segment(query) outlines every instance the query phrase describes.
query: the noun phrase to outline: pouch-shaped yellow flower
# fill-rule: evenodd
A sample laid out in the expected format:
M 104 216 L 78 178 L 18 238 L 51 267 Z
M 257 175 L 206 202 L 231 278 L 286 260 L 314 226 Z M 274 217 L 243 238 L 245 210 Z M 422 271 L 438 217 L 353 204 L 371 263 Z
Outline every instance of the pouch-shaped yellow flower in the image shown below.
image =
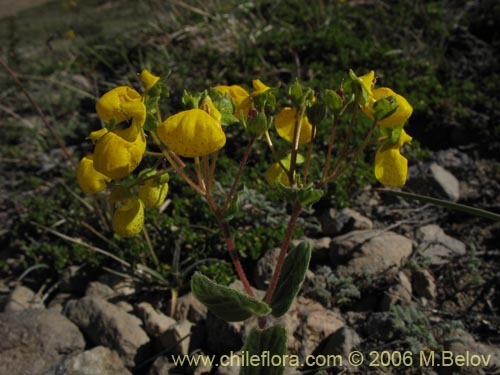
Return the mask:
M 392 96 L 394 97 L 398 105 L 397 110 L 392 114 L 384 119 L 378 121 L 377 125 L 384 127 L 392 127 L 402 125 L 406 122 L 411 115 L 413 110 L 412 106 L 408 102 L 404 97 L 394 92 L 392 89 L 385 87 L 374 89 L 373 86 L 375 79 L 375 75 L 374 71 L 370 71 L 370 72 L 360 77 L 364 89 L 368 95 L 368 99 L 365 103 L 361 105 L 361 108 L 366 115 L 373 120 L 374 118 L 373 111 L 373 107 L 376 101 L 385 98 Z
M 295 124 L 297 113 L 297 109 L 295 108 L 286 107 L 275 117 L 275 125 L 278 133 L 280 137 L 291 143 L 293 143 Z M 302 119 L 302 123 L 300 132 L 299 137 L 299 144 L 303 144 L 311 142 L 313 128 L 306 115 L 304 115 Z
M 160 138 L 171 150 L 181 156 L 188 157 L 194 157 L 208 155 L 220 149 L 225 145 L 226 137 L 222 129 L 221 123 L 215 119 L 206 112 L 200 109 L 190 109 L 176 114 L 168 118 L 159 126 L 157 131 Z
M 115 210 L 112 220 L 112 226 L 115 233 L 123 237 L 132 237 L 140 233 L 143 227 L 144 221 L 144 204 L 138 197 L 133 197 L 121 202 L 123 204 Z
M 412 107 L 404 97 L 395 93 L 392 89 L 386 87 L 382 87 L 373 90 L 373 100 L 366 106 L 362 108 L 363 112 L 372 119 L 374 118 L 373 111 L 373 107 L 375 102 L 380 99 L 385 98 L 392 96 L 396 99 L 398 106 L 397 110 L 389 116 L 377 122 L 377 125 L 384 127 L 392 127 L 402 125 L 406 122 L 411 115 L 413 111 Z
M 115 118 L 116 123 L 120 123 L 133 117 L 123 106 L 128 103 L 140 103 L 145 110 L 141 95 L 135 90 L 127 86 L 119 86 L 107 92 L 100 98 L 96 104 L 96 109 L 98 114 L 103 121 L 108 122 Z
M 266 92 L 271 89 L 271 88 L 263 83 L 258 79 L 252 81 L 253 88 L 253 92 L 251 94 L 252 97 L 260 95 Z
M 160 79 L 160 77 L 153 75 L 151 72 L 146 69 L 145 69 L 141 72 L 140 76 L 141 82 L 142 82 L 144 86 L 146 91 L 149 91 Z
M 214 89 L 232 98 L 235 104 L 235 111 L 234 115 L 238 117 L 242 110 L 244 117 L 247 117 L 252 103 L 250 95 L 247 91 L 240 86 L 236 85 L 226 86 L 222 85 L 214 87 Z
M 77 168 L 77 180 L 80 187 L 84 192 L 94 194 L 105 189 L 108 183 L 111 179 L 99 172 L 94 169 L 93 154 L 89 154 L 82 158 Z
M 217 121 L 220 123 L 222 119 L 222 115 L 220 112 L 214 104 L 210 96 L 206 96 L 200 106 L 200 110 L 201 109 L 206 112 Z
M 411 142 L 412 138 L 403 129 L 398 140 L 396 143 L 385 142 L 377 151 L 375 157 L 375 175 L 378 181 L 388 187 L 397 187 L 405 185 L 408 169 L 408 161 L 400 152 L 400 148 L 405 144 Z
M 290 186 L 290 183 L 287 174 L 280 165 L 280 164 L 276 162 L 272 166 L 267 169 L 264 175 L 266 180 L 271 186 L 275 186 L 276 183 L 279 182 L 286 186 Z
M 130 174 L 138 166 L 141 161 L 146 149 L 146 140 L 143 131 L 131 126 L 125 129 L 108 132 L 97 141 L 94 152 L 94 168 L 101 173 L 114 180 L 122 178 Z
M 168 182 L 159 183 L 154 179 L 148 179 L 144 184 L 139 186 L 139 197 L 143 202 L 146 208 L 156 208 L 161 206 L 164 202 L 166 198 L 169 188 Z

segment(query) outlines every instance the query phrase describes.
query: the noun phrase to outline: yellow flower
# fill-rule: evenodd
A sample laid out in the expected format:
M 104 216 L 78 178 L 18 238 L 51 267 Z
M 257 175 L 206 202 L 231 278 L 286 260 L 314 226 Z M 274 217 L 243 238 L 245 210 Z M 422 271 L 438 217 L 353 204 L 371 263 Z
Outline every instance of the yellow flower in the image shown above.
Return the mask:
M 277 182 L 281 182 L 282 184 L 286 186 L 290 186 L 290 183 L 287 174 L 278 162 L 275 162 L 271 167 L 266 170 L 265 175 L 264 175 L 267 182 L 272 186 L 274 186 Z
M 225 95 L 229 96 L 233 100 L 236 107 L 234 114 L 237 118 L 242 110 L 243 112 L 243 116 L 248 118 L 248 113 L 252 107 L 252 98 L 258 95 L 262 94 L 271 89 L 270 87 L 263 84 L 261 80 L 255 78 L 252 82 L 253 90 L 250 95 L 243 87 L 237 85 L 227 86 L 218 86 L 214 87 L 214 89 Z
M 160 77 L 154 75 L 146 69 L 145 69 L 141 72 L 140 77 L 141 81 L 144 85 L 146 91 L 149 91 L 160 79 Z
M 107 133 L 110 131 L 106 128 L 103 128 L 96 131 L 91 132 L 88 138 L 92 140 L 95 143 Z
M 132 197 L 122 202 L 123 204 L 115 210 L 112 220 L 112 226 L 115 233 L 123 237 L 132 237 L 140 233 L 143 227 L 144 221 L 144 204 L 138 197 Z
M 297 114 L 297 109 L 295 108 L 286 107 L 275 117 L 275 125 L 278 133 L 280 137 L 291 143 L 293 142 L 295 125 L 295 122 Z M 310 142 L 312 137 L 312 126 L 308 119 L 306 115 L 303 115 L 301 129 L 299 136 L 299 144 L 304 144 Z
M 221 149 L 225 144 L 226 138 L 219 121 L 201 109 L 191 109 L 176 114 L 166 119 L 158 128 L 158 135 L 163 142 L 174 152 L 181 156 L 188 157 L 194 157 L 207 155 Z
M 77 168 L 77 180 L 80 187 L 84 192 L 93 194 L 103 190 L 106 188 L 108 183 L 111 179 L 104 175 L 94 169 L 93 155 L 89 154 L 82 158 Z
M 143 126 L 146 116 L 146 110 L 140 94 L 135 90 L 127 86 L 119 86 L 105 93 L 98 101 L 96 105 L 96 109 L 98 114 L 103 121 L 108 122 L 114 119 L 117 124 L 132 119 L 136 126 Z
M 207 113 L 217 121 L 220 123 L 222 118 L 222 116 L 220 112 L 214 104 L 210 97 L 206 96 L 202 103 L 201 102 L 200 109 L 201 109 Z
M 72 29 L 70 29 L 66 31 L 65 36 L 67 39 L 71 40 L 75 38 L 76 36 L 75 31 Z
M 373 97 L 373 92 L 372 92 L 375 80 L 375 73 L 374 71 L 370 71 L 370 72 L 360 77 L 359 77 L 362 83 L 363 87 L 365 91 L 368 95 L 368 101 L 362 105 L 365 107 L 369 105 L 373 106 L 374 102 Z
M 368 101 L 361 106 L 363 111 L 369 118 L 374 119 L 373 111 L 373 107 L 376 101 L 385 98 L 392 96 L 395 98 L 398 106 L 397 110 L 392 114 L 386 118 L 378 121 L 377 125 L 384 127 L 392 127 L 402 125 L 406 122 L 411 115 L 413 110 L 412 106 L 408 102 L 404 97 L 396 93 L 391 88 L 384 87 L 373 89 L 373 85 L 375 77 L 374 71 L 372 71 L 360 77 L 362 84 L 368 95 Z
M 236 108 L 234 114 L 239 117 L 240 112 L 243 111 L 244 118 L 245 116 L 246 118 L 251 107 L 252 101 L 249 93 L 244 89 L 240 86 L 236 85 L 230 86 L 217 86 L 213 88 L 223 94 L 228 96 L 233 99 Z
M 140 163 L 145 152 L 146 146 L 146 140 L 142 128 L 138 130 L 132 126 L 126 129 L 119 129 L 105 133 L 102 137 L 97 140 L 94 152 L 94 168 L 101 173 L 114 180 L 122 178 L 130 174 Z
M 378 181 L 388 187 L 397 187 L 405 185 L 408 168 L 408 161 L 400 152 L 400 148 L 405 144 L 411 142 L 412 138 L 403 129 L 397 142 L 392 145 L 389 141 L 381 146 L 376 153 L 375 158 L 375 175 Z
M 253 88 L 253 92 L 251 94 L 252 97 L 257 96 L 266 92 L 271 89 L 270 87 L 264 84 L 258 79 L 252 81 Z
M 150 179 L 145 181 L 143 185 L 140 185 L 139 190 L 139 197 L 144 204 L 146 208 L 156 208 L 161 206 L 164 202 L 166 198 L 169 188 L 168 182 L 160 183 L 157 182 L 156 179 Z

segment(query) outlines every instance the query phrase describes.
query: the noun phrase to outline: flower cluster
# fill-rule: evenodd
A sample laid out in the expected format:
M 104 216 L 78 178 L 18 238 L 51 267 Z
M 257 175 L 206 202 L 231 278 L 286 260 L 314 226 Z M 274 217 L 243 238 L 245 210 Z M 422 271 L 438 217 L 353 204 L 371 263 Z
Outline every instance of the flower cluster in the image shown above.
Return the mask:
M 406 158 L 400 154 L 400 150 L 404 144 L 411 142 L 412 138 L 404 131 L 403 127 L 413 112 L 413 109 L 406 99 L 396 93 L 391 89 L 386 87 L 374 88 L 375 80 L 375 73 L 372 71 L 360 77 L 362 85 L 367 97 L 364 103 L 361 104 L 362 111 L 372 120 L 376 119 L 376 114 L 374 108 L 378 101 L 385 100 L 392 98 L 394 104 L 392 110 L 386 113 L 387 116 L 377 120 L 376 124 L 385 129 L 386 136 L 376 153 L 375 160 L 375 175 L 378 181 L 388 187 L 397 187 L 405 185 L 408 168 L 408 163 Z
M 113 189 L 123 189 L 122 185 L 115 182 L 128 176 L 140 165 L 146 150 L 146 135 L 144 129 L 147 114 L 145 102 L 145 97 L 149 91 L 160 79 L 144 69 L 140 76 L 146 91 L 142 95 L 131 87 L 125 86 L 119 86 L 105 93 L 98 101 L 96 105 L 96 111 L 107 127 L 90 133 L 89 138 L 95 145 L 93 153 L 85 156 L 81 160 L 77 169 L 77 177 L 79 185 L 83 191 L 94 194 L 106 189 L 110 184 Z M 124 237 L 136 236 L 142 229 L 144 218 L 144 208 L 157 207 L 165 200 L 168 189 L 168 179 L 162 178 L 155 178 L 149 177 L 139 188 L 139 196 L 135 196 L 130 191 L 126 194 L 115 194 L 113 201 L 115 208 L 113 216 L 113 228 L 116 233 Z
M 227 143 L 226 126 L 239 123 L 251 139 L 250 146 L 257 140 L 264 138 L 271 151 L 274 160 L 263 176 L 271 186 L 295 190 L 290 196 L 308 203 L 319 197 L 318 191 L 327 183 L 332 181 L 349 166 L 359 153 L 338 153 L 336 165 L 331 168 L 330 158 L 335 158 L 333 141 L 339 118 L 347 112 L 352 112 L 351 126 L 355 122 L 358 108 L 373 122 L 373 126 L 359 152 L 369 143 L 374 129 L 378 128 L 382 136 L 377 139 L 382 142 L 375 156 L 375 176 L 384 186 L 395 187 L 405 184 L 408 162 L 400 153 L 401 147 L 413 139 L 402 129 L 412 112 L 412 108 L 405 98 L 386 87 L 375 88 L 375 75 L 373 71 L 360 77 L 351 72 L 352 88 L 351 99 L 342 97 L 332 89 L 318 93 L 295 82 L 289 89 L 290 103 L 276 108 L 276 88 L 272 88 L 257 79 L 252 82 L 253 90 L 249 92 L 239 85 L 220 85 L 195 95 L 184 92 L 183 102 L 187 108 L 162 119 L 158 100 L 165 96 L 166 87 L 160 82 L 160 78 L 145 70 L 139 75 L 143 85 L 142 94 L 129 86 L 119 86 L 105 93 L 96 103 L 96 110 L 106 127 L 91 133 L 89 138 L 95 145 L 93 153 L 82 157 L 77 170 L 78 182 L 83 191 L 94 194 L 111 187 L 110 199 L 114 205 L 113 228 L 117 234 L 127 237 L 136 235 L 142 230 L 145 208 L 158 208 L 165 202 L 168 190 L 168 175 L 165 169 L 156 170 L 167 161 L 172 169 L 199 193 L 206 196 L 215 212 L 223 216 L 234 193 L 233 188 L 223 207 L 217 207 L 210 195 L 218 152 Z M 323 175 L 316 184 L 307 184 L 312 151 L 318 128 L 329 116 L 334 119 L 331 140 L 327 150 Z M 146 153 L 147 138 L 152 139 L 161 152 L 149 153 L 162 158 L 153 168 L 144 169 L 128 187 L 119 181 L 131 175 L 138 167 Z M 277 150 L 272 139 L 273 131 L 282 140 Z M 307 157 L 302 156 L 298 151 L 302 145 L 307 145 Z M 181 158 L 193 159 L 192 172 Z M 239 174 L 233 186 L 237 185 Z

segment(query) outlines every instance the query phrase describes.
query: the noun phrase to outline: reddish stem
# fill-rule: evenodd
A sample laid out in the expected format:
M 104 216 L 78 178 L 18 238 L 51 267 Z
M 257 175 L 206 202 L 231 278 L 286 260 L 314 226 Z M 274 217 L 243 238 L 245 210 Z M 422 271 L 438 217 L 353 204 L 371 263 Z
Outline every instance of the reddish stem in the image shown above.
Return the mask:
M 234 242 L 230 233 L 229 228 L 226 222 L 220 222 L 220 223 L 230 256 L 237 273 L 240 279 L 241 280 L 246 291 L 251 297 L 255 297 L 255 296 L 244 271 L 241 264 L 236 252 Z
M 290 218 L 283 242 L 281 248 L 277 263 L 269 286 L 264 300 L 268 305 L 271 301 L 274 293 L 277 286 L 278 281 L 288 249 L 290 245 L 295 227 L 302 208 L 299 204 L 295 204 Z

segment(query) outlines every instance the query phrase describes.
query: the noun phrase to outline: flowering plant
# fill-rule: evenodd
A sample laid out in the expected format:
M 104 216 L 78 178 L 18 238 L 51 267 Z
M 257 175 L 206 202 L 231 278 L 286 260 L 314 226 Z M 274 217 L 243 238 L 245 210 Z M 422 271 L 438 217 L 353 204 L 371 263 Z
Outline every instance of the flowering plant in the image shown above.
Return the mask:
M 337 90 L 314 91 L 296 81 L 287 90 L 287 99 L 279 103 L 277 99 L 280 88 L 274 88 L 254 79 L 252 93 L 237 85 L 218 86 L 197 94 L 184 93 L 182 100 L 186 108 L 165 118 L 161 115 L 159 103 L 169 92 L 159 78 L 145 69 L 140 75 L 143 86 L 142 94 L 130 87 L 120 86 L 104 94 L 97 103 L 96 110 L 106 127 L 91 133 L 89 137 L 95 144 L 94 153 L 82 157 L 77 172 L 78 182 L 83 191 L 94 194 L 109 188 L 109 199 L 114 208 L 113 229 L 119 236 L 130 237 L 139 234 L 144 224 L 144 210 L 158 208 L 165 202 L 168 191 L 169 171 L 176 174 L 205 199 L 221 230 L 234 267 L 245 289 L 245 293 L 217 284 L 198 272 L 191 279 L 192 292 L 215 315 L 228 321 L 240 321 L 256 316 L 260 325 L 248 337 L 244 348 L 251 353 L 260 353 L 267 350 L 274 354 L 284 354 L 286 350 L 286 330 L 280 326 L 268 327 L 268 315 L 279 317 L 287 312 L 299 290 L 309 264 L 311 250 L 309 242 L 303 242 L 289 251 L 293 232 L 301 211 L 319 200 L 325 187 L 349 169 L 370 143 L 379 143 L 374 162 L 374 175 L 384 186 L 395 187 L 405 184 L 408 162 L 399 151 L 411 138 L 403 128 L 413 109 L 405 98 L 386 87 L 375 88 L 375 75 L 373 71 L 359 77 L 350 70 L 348 83 Z M 241 265 L 229 225 L 230 218 L 238 208 L 238 191 L 242 175 L 254 145 L 261 140 L 267 145 L 271 160 L 264 179 L 291 205 L 291 213 L 275 269 L 263 300 L 257 300 Z M 248 143 L 238 171 L 224 198 L 220 199 L 212 193 L 216 178 L 218 156 L 228 140 L 225 133 L 229 126 L 241 126 L 245 131 Z M 122 181 L 137 169 L 146 152 L 148 138 L 160 152 L 149 153 L 169 163 L 168 169 L 159 167 L 162 163 L 140 172 L 132 183 L 125 185 Z M 363 142 L 356 146 L 350 144 L 358 122 L 364 124 Z M 316 174 L 310 166 L 314 152 L 324 154 L 324 163 Z M 329 134 L 326 148 L 318 151 L 313 150 L 320 134 Z M 336 147 L 337 129 L 343 125 L 346 129 L 342 147 Z M 261 368 L 259 374 L 270 373 L 268 368 Z M 284 373 L 281 367 L 272 373 Z

